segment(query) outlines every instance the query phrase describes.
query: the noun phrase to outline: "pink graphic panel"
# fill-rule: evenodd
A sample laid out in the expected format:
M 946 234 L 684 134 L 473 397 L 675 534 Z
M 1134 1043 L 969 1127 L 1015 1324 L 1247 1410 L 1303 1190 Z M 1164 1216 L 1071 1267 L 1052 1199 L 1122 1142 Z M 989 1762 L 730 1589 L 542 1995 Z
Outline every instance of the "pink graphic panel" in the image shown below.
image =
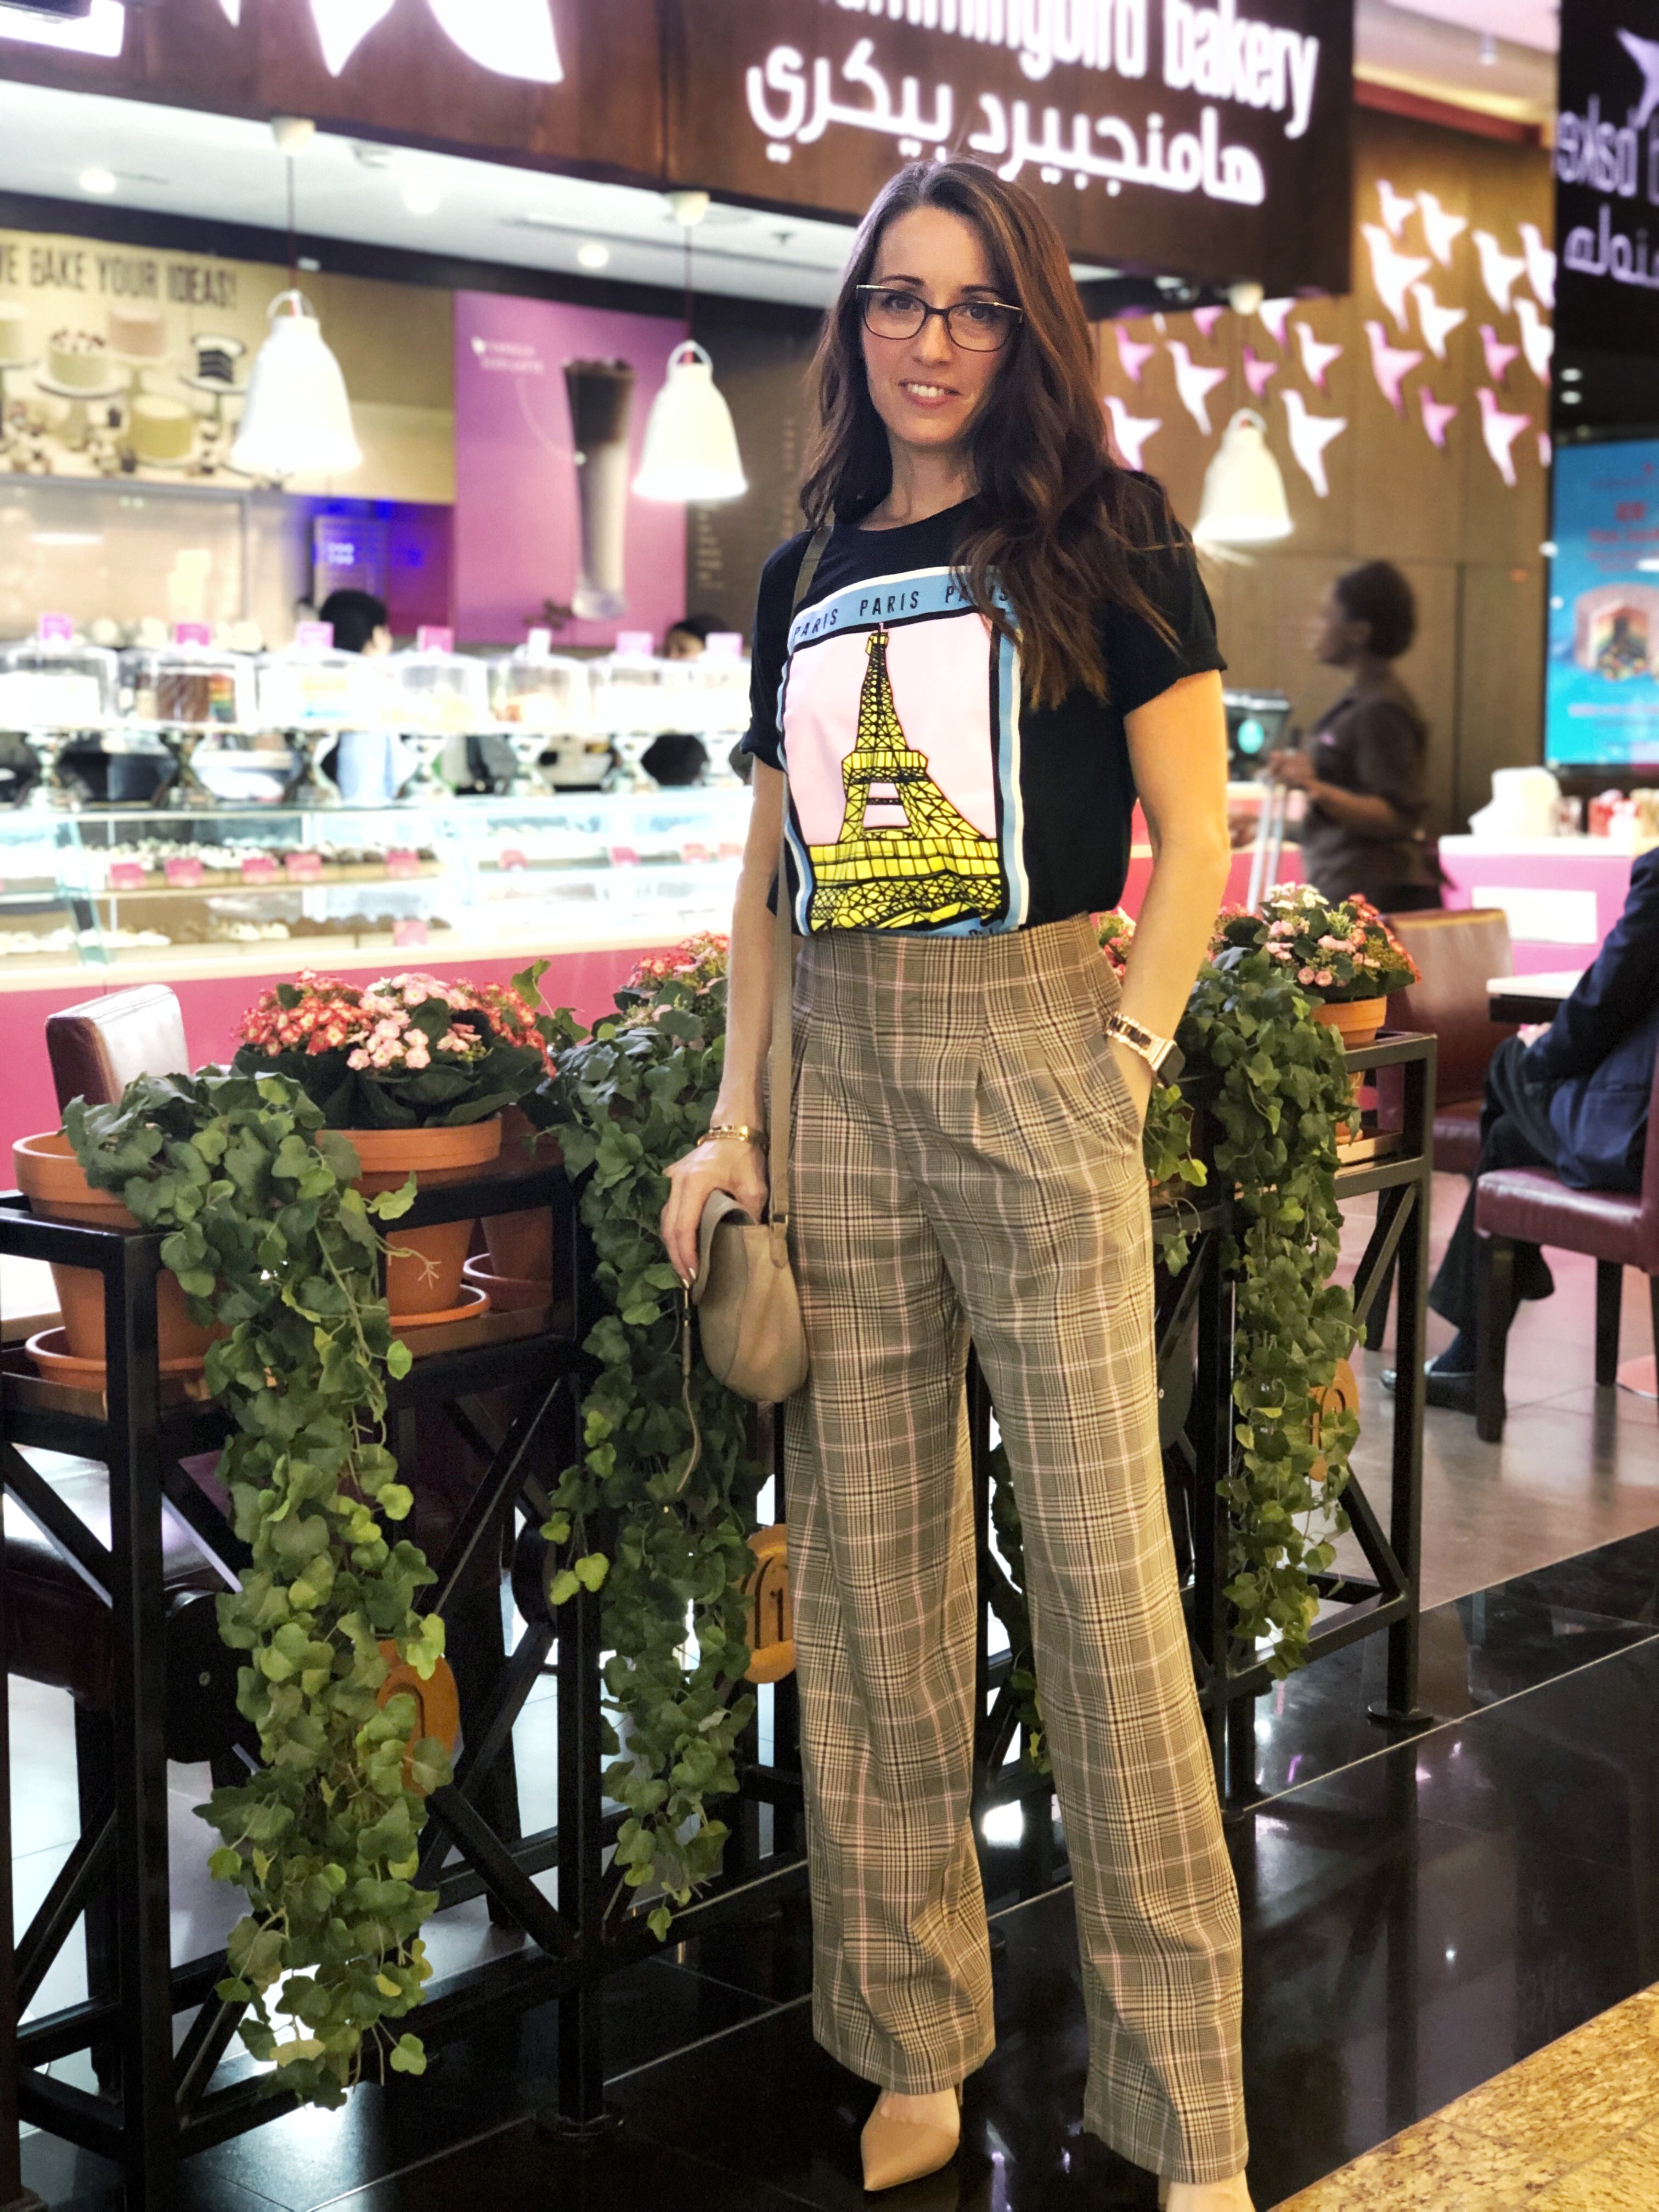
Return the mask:
M 986 836 L 997 832 L 988 627 L 977 611 L 915 622 L 889 632 L 888 667 L 896 712 L 910 747 L 927 756 L 932 779 L 963 817 Z M 868 631 L 830 636 L 799 652 L 791 665 L 786 702 L 785 732 L 792 795 L 803 836 L 809 845 L 835 842 L 840 834 L 846 808 L 842 763 L 856 744 L 860 700 L 866 670 Z M 902 824 L 901 812 L 884 813 L 873 796 L 866 825 L 872 829 Z
M 623 405 L 627 452 L 610 454 L 619 527 L 602 527 L 601 561 L 623 605 L 604 618 L 576 619 L 556 632 L 554 645 L 611 646 L 619 628 L 651 630 L 656 639 L 685 612 L 684 508 L 640 501 L 626 488 L 638 467 L 651 404 L 664 381 L 669 354 L 685 332 L 678 320 L 501 295 L 459 292 L 455 297 L 455 592 L 458 639 L 463 643 L 519 644 L 545 600 L 572 605 L 581 573 L 583 535 L 566 362 L 623 362 L 634 369 L 631 403 Z

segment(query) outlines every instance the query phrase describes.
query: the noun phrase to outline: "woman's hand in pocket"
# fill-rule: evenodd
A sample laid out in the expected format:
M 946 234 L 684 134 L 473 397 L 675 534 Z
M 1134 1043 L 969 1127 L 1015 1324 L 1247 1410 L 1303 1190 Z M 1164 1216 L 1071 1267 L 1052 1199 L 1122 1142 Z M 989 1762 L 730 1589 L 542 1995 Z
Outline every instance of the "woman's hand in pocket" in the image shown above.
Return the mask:
M 1144 1124 L 1154 1080 L 1153 1072 L 1146 1060 L 1132 1048 L 1115 1038 L 1109 1041 L 1119 1073 L 1129 1093 L 1139 1122 Z
M 716 1192 L 727 1192 L 757 1222 L 764 1217 L 769 1191 L 766 1156 L 761 1148 L 738 1137 L 706 1139 L 667 1170 L 672 1191 L 660 1218 L 661 1233 L 670 1261 L 684 1284 L 694 1280 L 698 1267 L 698 1229 L 707 1200 Z

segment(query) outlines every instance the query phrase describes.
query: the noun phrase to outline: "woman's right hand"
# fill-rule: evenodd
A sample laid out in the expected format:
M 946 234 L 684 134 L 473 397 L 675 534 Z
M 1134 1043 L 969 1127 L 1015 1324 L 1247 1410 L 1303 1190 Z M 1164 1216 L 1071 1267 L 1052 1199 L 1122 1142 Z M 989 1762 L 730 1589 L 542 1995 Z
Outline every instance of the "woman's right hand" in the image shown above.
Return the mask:
M 757 1222 L 764 1218 L 769 1190 L 766 1156 L 759 1147 L 739 1138 L 707 1139 L 667 1169 L 672 1191 L 660 1218 L 661 1232 L 670 1261 L 683 1283 L 690 1285 L 697 1273 L 699 1226 L 706 1201 L 714 1192 L 726 1191 Z

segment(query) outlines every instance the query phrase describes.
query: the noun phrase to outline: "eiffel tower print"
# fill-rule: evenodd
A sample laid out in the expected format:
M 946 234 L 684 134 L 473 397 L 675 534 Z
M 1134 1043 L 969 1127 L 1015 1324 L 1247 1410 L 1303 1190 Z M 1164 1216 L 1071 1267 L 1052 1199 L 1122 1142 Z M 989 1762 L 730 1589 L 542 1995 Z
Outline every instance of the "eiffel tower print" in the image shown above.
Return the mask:
M 974 915 L 988 922 L 1002 911 L 1005 896 L 1000 845 L 966 821 L 932 778 L 927 756 L 909 744 L 896 712 L 887 664 L 888 633 L 878 629 L 867 640 L 867 664 L 860 694 L 855 746 L 842 763 L 847 808 L 837 842 L 808 848 L 814 878 L 811 924 L 814 929 L 902 928 L 939 925 Z

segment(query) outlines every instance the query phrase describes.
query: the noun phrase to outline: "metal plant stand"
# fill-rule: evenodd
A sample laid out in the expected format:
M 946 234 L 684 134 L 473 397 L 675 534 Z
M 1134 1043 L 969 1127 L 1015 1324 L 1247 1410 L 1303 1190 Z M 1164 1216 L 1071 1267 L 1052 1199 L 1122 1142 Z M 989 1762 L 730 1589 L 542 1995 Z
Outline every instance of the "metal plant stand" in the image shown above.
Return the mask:
M 214 1994 L 223 1953 L 174 1965 L 169 1949 L 167 1759 L 210 1757 L 216 1779 L 240 1771 L 236 1724 L 204 1747 L 198 1712 L 181 1747 L 179 1680 L 205 1680 L 220 1654 L 180 1644 L 211 1618 L 211 1606 L 171 1607 L 163 1583 L 163 1510 L 184 1521 L 204 1561 L 232 1582 L 248 1555 L 191 1459 L 224 1440 L 218 1407 L 173 1395 L 157 1372 L 156 1291 L 161 1237 L 36 1221 L 17 1194 L 0 1197 L 0 1251 L 96 1271 L 104 1280 L 107 1370 L 102 1395 L 40 1383 L 15 1351 L 0 1355 L 0 1483 L 112 1616 L 117 1678 L 101 1759 L 83 1764 L 80 1840 L 0 1977 L 0 2002 L 24 2011 L 90 1904 L 111 1929 L 88 2000 L 27 2022 L 15 2039 L 21 2117 L 121 2166 L 130 2212 L 165 2212 L 183 2158 L 293 2109 L 243 2071 L 215 2086 L 241 2015 Z M 495 1315 L 420 1358 L 388 1394 L 396 1445 L 422 1516 L 419 1423 L 441 1421 L 447 1450 L 467 1452 L 480 1468 L 433 1560 L 461 1699 L 464 1741 L 452 1784 L 432 1795 L 419 1880 L 450 1907 L 477 1898 L 527 1941 L 442 1982 L 410 2023 L 433 2049 L 550 2000 L 559 2004 L 557 2099 L 544 2124 L 580 2141 L 606 2127 L 599 1985 L 617 1970 L 659 1950 L 641 1917 L 614 1914 L 606 1860 L 624 1814 L 602 1791 L 600 1599 L 585 1591 L 555 1610 L 547 1604 L 541 1526 L 557 1473 L 574 1457 L 589 1361 L 580 1347 L 599 1313 L 574 1194 L 556 1160 L 516 1154 L 475 1178 L 417 1197 L 405 1225 L 548 1207 L 555 1270 L 546 1316 Z M 1423 1270 L 1433 1075 L 1432 1041 L 1395 1038 L 1349 1056 L 1355 1071 L 1397 1071 L 1401 1126 L 1393 1156 L 1343 1172 L 1343 1194 L 1378 1192 L 1379 1219 L 1359 1279 L 1362 1306 L 1393 1264 L 1400 1274 L 1400 1376 L 1389 1530 L 1354 1486 L 1348 1503 L 1376 1583 L 1326 1577 L 1322 1588 L 1342 1609 L 1314 1636 L 1315 1658 L 1373 1632 L 1390 1638 L 1389 1722 L 1414 1716 Z M 1222 1590 L 1225 1532 L 1216 1487 L 1231 1449 L 1231 1302 L 1219 1258 L 1231 1206 L 1220 1197 L 1202 1209 L 1191 1264 L 1160 1299 L 1160 1359 L 1170 1454 L 1190 1467 L 1195 1509 L 1190 1595 L 1194 1648 L 1218 1767 L 1240 1779 L 1264 1667 L 1229 1646 Z M 720 1881 L 674 1923 L 684 1940 L 768 1910 L 806 1884 L 794 1686 L 774 1688 L 772 1757 L 763 1762 L 750 1726 Z M 1009 1755 L 1018 1724 L 1009 1678 L 1018 1654 L 989 1651 L 994 1580 L 986 1462 L 994 1409 L 975 1370 L 969 1383 L 981 1562 L 975 1810 L 1024 1801 L 1014 1885 L 1025 1896 L 1050 1886 L 1058 1865 L 1049 1778 Z M 513 1723 L 550 1664 L 558 1678 L 557 1826 L 522 1833 L 512 1758 Z M 23 1455 L 22 1446 L 78 1454 L 108 1468 L 112 1522 L 106 1546 Z M 514 1649 L 503 1644 L 498 1587 L 505 1554 L 524 1628 Z M 51 2062 L 92 2051 L 101 2094 L 52 2075 Z M 780 1416 L 762 1411 L 758 1443 L 782 1490 Z M 0 2064 L 0 2195 L 15 2172 L 5 2162 L 9 2080 Z M 556 1905 L 533 1877 L 556 1869 Z

